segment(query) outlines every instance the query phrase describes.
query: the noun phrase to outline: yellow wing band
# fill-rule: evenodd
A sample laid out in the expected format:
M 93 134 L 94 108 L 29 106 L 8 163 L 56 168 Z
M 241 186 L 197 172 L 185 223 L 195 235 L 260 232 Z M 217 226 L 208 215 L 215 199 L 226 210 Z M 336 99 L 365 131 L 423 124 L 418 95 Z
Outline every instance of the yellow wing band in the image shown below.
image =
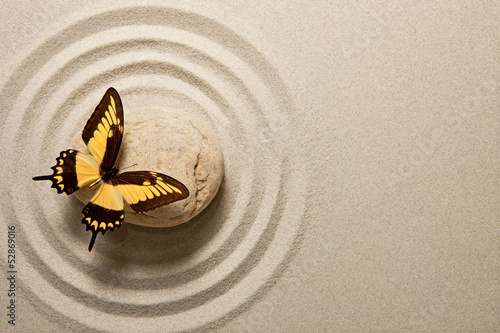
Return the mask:
M 99 166 L 96 160 L 90 155 L 79 152 L 76 155 L 76 162 L 75 169 L 77 177 L 78 182 L 78 186 L 81 187 L 85 185 L 96 181 L 100 176 Z

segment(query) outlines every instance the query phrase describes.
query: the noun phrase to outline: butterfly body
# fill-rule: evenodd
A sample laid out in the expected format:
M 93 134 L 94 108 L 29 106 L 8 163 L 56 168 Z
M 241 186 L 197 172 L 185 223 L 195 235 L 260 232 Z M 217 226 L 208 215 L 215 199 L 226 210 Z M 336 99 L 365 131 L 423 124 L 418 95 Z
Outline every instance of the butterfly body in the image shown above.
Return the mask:
M 117 166 L 123 134 L 123 111 L 120 97 L 114 88 L 109 88 L 82 131 L 82 138 L 92 154 L 88 154 L 71 149 L 61 152 L 56 165 L 50 168 L 54 171 L 52 175 L 34 177 L 33 180 L 52 180 L 52 186 L 59 193 L 71 194 L 83 186 L 97 187 L 96 193 L 82 211 L 83 217 L 82 221 L 92 233 L 92 237 L 89 247 L 90 252 L 98 232 L 104 233 L 108 230 L 113 230 L 121 225 L 124 220 L 124 199 L 133 210 L 140 213 L 148 211 L 188 197 L 189 192 L 185 185 L 171 177 L 160 173 L 149 171 L 135 171 L 120 173 Z
M 117 173 L 118 175 L 119 169 L 116 167 L 114 167 L 107 171 L 106 171 L 102 174 L 101 175 L 101 179 L 106 182 L 111 180 Z

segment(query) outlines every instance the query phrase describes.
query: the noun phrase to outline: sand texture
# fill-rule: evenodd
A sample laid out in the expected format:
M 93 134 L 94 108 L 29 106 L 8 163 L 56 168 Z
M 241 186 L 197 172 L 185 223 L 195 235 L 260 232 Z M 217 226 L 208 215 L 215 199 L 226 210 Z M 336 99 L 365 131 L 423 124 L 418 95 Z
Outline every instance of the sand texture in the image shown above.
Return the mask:
M 471 2 L 420 2 L 257 1 L 41 1 L 2 1 L 0 13 L 0 141 L 1 153 L 0 242 L 2 267 L 0 332 L 500 332 L 499 260 L 500 94 L 500 7 L 497 1 Z M 93 252 L 86 251 L 90 237 L 81 221 L 82 204 L 77 197 L 58 194 L 45 183 L 31 181 L 32 176 L 46 174 L 61 151 L 69 148 L 107 87 L 116 87 L 125 103 L 125 112 L 142 107 L 177 109 L 197 118 L 217 137 L 224 160 L 224 176 L 217 194 L 203 211 L 187 222 L 170 228 L 151 228 L 128 223 L 98 239 Z M 15 228 L 15 264 L 8 268 L 8 227 Z M 10 300 L 15 300 L 16 327 L 7 322 Z M 15 296 L 8 293 L 14 273 Z

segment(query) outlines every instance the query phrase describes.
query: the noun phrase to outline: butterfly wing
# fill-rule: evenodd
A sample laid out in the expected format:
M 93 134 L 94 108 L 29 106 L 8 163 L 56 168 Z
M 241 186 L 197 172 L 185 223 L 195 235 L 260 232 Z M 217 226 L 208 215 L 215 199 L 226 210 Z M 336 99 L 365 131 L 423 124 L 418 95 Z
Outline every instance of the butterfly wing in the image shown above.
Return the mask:
M 33 177 L 33 180 L 51 180 L 52 184 L 51 187 L 55 188 L 58 193 L 62 193 L 71 194 L 86 184 L 93 182 L 100 178 L 99 166 L 94 158 L 87 154 L 79 152 L 75 150 L 70 149 L 60 153 L 59 157 L 56 158 L 57 164 L 50 168 L 54 171 L 52 175 Z
M 160 173 L 145 171 L 137 171 L 135 172 L 126 172 L 115 176 L 108 181 L 104 181 L 95 195 L 82 211 L 83 216 L 82 223 L 86 224 L 87 230 L 91 230 L 93 234 L 89 247 L 89 251 L 91 251 L 98 232 L 104 233 L 108 230 L 113 230 L 121 226 L 124 220 L 124 208 L 123 199 L 125 199 L 136 212 L 145 212 L 159 207 L 189 197 L 189 190 L 181 183 L 173 178 Z
M 86 230 L 92 230 L 92 238 L 89 247 L 89 251 L 91 251 L 98 232 L 104 233 L 108 230 L 113 230 L 118 227 L 120 227 L 124 220 L 124 209 L 123 197 L 117 189 L 111 184 L 103 181 L 97 192 L 91 200 L 82 211 L 83 217 L 82 222 L 87 226 Z
M 110 180 L 134 211 L 139 212 L 145 212 L 179 200 L 185 199 L 189 196 L 189 192 L 185 185 L 173 178 L 163 174 L 149 171 L 133 171 L 120 174 Z
M 87 122 L 82 132 L 82 138 L 99 165 L 102 171 L 106 171 L 115 166 L 120 149 L 123 135 L 123 127 L 124 121 L 122 103 L 117 91 L 113 88 L 109 88 L 98 105 L 90 118 Z

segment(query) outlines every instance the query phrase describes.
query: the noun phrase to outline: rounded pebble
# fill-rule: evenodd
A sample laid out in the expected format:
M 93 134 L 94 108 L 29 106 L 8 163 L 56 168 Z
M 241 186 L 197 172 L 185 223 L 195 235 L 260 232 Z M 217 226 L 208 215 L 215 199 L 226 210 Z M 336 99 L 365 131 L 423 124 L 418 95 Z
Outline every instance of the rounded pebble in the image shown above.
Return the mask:
M 171 227 L 185 222 L 196 216 L 211 202 L 218 190 L 222 180 L 224 167 L 222 151 L 215 136 L 210 129 L 193 116 L 181 111 L 165 108 L 136 108 L 124 111 L 124 134 L 122 142 L 122 155 L 118 166 L 121 172 L 142 170 L 163 173 L 176 179 L 184 184 L 188 189 L 190 193 L 188 198 L 142 213 L 135 213 L 125 202 L 125 222 L 150 227 Z M 96 192 L 94 188 L 83 187 L 74 194 L 86 205 Z M 80 131 L 73 139 L 70 147 L 82 152 L 89 153 L 88 149 L 82 140 Z

